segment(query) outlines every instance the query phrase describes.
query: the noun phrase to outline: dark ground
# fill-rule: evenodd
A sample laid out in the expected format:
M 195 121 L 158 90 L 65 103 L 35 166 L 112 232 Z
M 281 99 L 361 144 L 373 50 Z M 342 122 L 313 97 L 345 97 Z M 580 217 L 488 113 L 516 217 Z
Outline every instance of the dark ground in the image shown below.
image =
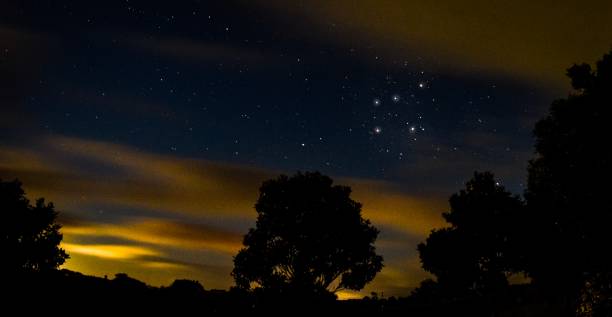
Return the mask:
M 3 310 L 15 312 L 11 315 L 76 315 L 121 314 L 130 313 L 139 315 L 148 314 L 182 316 L 200 315 L 204 316 L 269 315 L 299 315 L 326 314 L 347 316 L 356 315 L 401 316 L 560 316 L 558 305 L 548 301 L 529 285 L 514 285 L 503 295 L 496 298 L 488 297 L 467 297 L 450 300 L 428 299 L 410 297 L 402 298 L 375 298 L 369 297 L 359 300 L 340 301 L 327 298 L 312 298 L 279 294 L 249 293 L 235 289 L 229 290 L 206 290 L 197 282 L 184 280 L 180 280 L 167 287 L 153 287 L 123 274 L 118 274 L 113 279 L 89 276 L 66 270 L 60 270 L 47 273 L 25 274 L 8 276 L 4 278 L 2 294 Z

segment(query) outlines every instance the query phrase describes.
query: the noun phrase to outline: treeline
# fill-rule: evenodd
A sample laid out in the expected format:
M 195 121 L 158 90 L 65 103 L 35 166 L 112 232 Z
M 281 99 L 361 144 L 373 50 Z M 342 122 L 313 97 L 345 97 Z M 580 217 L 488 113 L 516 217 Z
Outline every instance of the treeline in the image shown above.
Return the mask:
M 567 316 L 612 316 L 612 208 L 609 197 L 609 181 L 612 174 L 612 151 L 607 143 L 612 135 L 609 128 L 612 118 L 612 51 L 598 61 L 594 69 L 588 64 L 575 65 L 566 71 L 575 90 L 567 97 L 553 102 L 546 117 L 537 122 L 534 130 L 535 142 L 535 157 L 529 161 L 527 186 L 523 197 L 510 193 L 488 172 L 476 173 L 464 188 L 450 198 L 450 211 L 442 215 L 449 226 L 432 231 L 426 241 L 418 246 L 423 268 L 436 276 L 435 280 L 426 281 L 414 293 L 425 300 L 452 302 L 464 298 L 503 298 L 509 287 L 508 276 L 521 275 L 529 279 L 532 288 L 548 306 L 557 307 L 560 314 Z

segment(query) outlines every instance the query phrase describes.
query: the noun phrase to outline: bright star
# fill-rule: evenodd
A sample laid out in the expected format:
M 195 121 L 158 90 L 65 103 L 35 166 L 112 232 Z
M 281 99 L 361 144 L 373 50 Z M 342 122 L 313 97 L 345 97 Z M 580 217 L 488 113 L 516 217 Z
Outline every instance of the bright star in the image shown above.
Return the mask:
M 380 134 L 382 132 L 382 128 L 378 126 L 376 126 L 375 128 L 374 126 L 373 132 L 376 134 Z

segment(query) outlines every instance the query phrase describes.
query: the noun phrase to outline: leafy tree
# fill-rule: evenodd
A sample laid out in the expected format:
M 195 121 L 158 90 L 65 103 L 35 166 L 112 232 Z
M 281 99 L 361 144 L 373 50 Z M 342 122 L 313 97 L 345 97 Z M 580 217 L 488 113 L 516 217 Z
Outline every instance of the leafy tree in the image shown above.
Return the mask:
M 234 258 L 234 269 L 232 273 L 238 287 L 245 289 L 256 287 L 268 290 L 324 294 L 342 289 L 361 290 L 382 268 L 382 257 L 376 254 L 374 244 L 379 231 L 361 216 L 361 204 L 350 198 L 351 188 L 344 186 L 332 185 L 332 179 L 317 172 L 306 172 L 289 177 L 283 175 L 263 183 L 255 208 L 258 215 L 255 228 L 251 228 L 244 238 L 244 246 Z
M 61 226 L 55 222 L 57 214 L 52 203 L 45 204 L 44 198 L 37 199 L 35 204 L 31 205 L 22 188 L 22 184 L 17 180 L 9 182 L 0 181 L 0 211 L 3 215 L 3 224 L 0 228 L 0 245 L 6 255 L 1 262 L 5 272 L 45 271 L 58 268 L 68 257 L 65 251 L 59 247 L 62 237 L 60 230 Z
M 607 144 L 611 135 L 609 127 L 612 103 L 612 51 L 597 62 L 595 71 L 587 64 L 575 65 L 566 71 L 575 91 L 566 98 L 554 101 L 547 116 L 537 123 L 534 130 L 536 157 L 530 161 L 528 168 L 528 188 L 525 194 L 532 226 L 530 239 L 531 243 L 526 249 L 527 253 L 525 269 L 536 283 L 550 291 L 575 299 L 587 276 L 592 276 L 612 271 L 612 258 L 609 254 L 612 240 L 612 206 L 609 201 L 609 181 L 612 174 L 612 152 Z
M 494 175 L 488 172 L 482 173 L 477 172 L 471 180 L 466 183 L 466 188 L 450 197 L 450 212 L 442 214 L 451 227 L 433 230 L 424 243 L 419 244 L 418 248 L 423 268 L 437 277 L 438 284 L 442 287 L 455 290 L 459 294 L 464 291 L 491 291 L 507 285 L 507 275 L 513 271 L 513 261 L 515 261 L 517 252 L 513 233 L 516 227 L 516 219 L 523 207 L 522 200 L 507 191 L 495 181 Z

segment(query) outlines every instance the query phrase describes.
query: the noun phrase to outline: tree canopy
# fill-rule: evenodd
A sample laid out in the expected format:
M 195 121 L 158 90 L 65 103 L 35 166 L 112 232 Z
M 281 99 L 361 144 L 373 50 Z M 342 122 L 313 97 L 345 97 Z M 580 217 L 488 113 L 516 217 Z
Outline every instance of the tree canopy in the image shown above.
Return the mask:
M 507 274 L 513 271 L 512 263 L 517 253 L 512 234 L 516 227 L 516 219 L 520 214 L 523 204 L 519 197 L 511 194 L 495 181 L 493 174 L 488 172 L 480 173 L 476 172 L 471 180 L 466 183 L 466 188 L 450 197 L 450 211 L 443 214 L 444 219 L 449 223 L 449 227 L 433 230 L 424 243 L 419 244 L 418 248 L 423 268 L 436 276 L 438 282 L 446 287 L 460 291 L 466 290 L 487 291 L 507 285 Z
M 575 65 L 568 69 L 567 74 L 575 91 L 567 97 L 553 102 L 548 115 L 537 123 L 534 130 L 536 157 L 528 163 L 528 187 L 525 193 L 532 225 L 531 244 L 527 249 L 528 254 L 525 269 L 533 278 L 535 282 L 553 291 L 561 291 L 574 294 L 584 283 L 586 276 L 612 271 L 612 258 L 608 255 L 612 234 L 609 227 L 612 220 L 612 208 L 609 202 L 609 181 L 612 174 L 612 150 L 604 144 L 611 137 L 609 126 L 612 103 L 612 51 L 596 63 L 596 70 L 587 64 Z
M 324 293 L 344 289 L 361 290 L 382 268 L 382 257 L 376 254 L 374 243 L 378 235 L 378 230 L 366 219 L 361 216 L 361 204 L 350 198 L 351 188 L 346 186 L 333 185 L 332 179 L 317 172 L 307 172 L 288 177 L 284 175 L 264 182 L 260 189 L 260 195 L 255 207 L 257 214 L 256 227 L 250 229 L 243 239 L 244 246 L 234 258 L 234 269 L 232 273 L 238 287 L 249 289 L 254 287 L 272 290 Z
M 525 272 L 543 292 L 561 303 L 565 312 L 570 315 L 579 312 L 586 316 L 609 315 L 611 305 L 609 300 L 611 291 L 612 259 L 609 255 L 609 248 L 612 241 L 612 208 L 607 197 L 609 189 L 608 182 L 612 174 L 612 151 L 604 143 L 611 135 L 608 125 L 612 112 L 612 51 L 597 62 L 595 70 L 588 64 L 573 65 L 567 72 L 574 90 L 567 98 L 555 100 L 551 106 L 548 115 L 535 124 L 535 158 L 529 161 L 527 188 L 525 192 L 525 203 L 496 184 L 491 173 L 476 173 L 465 189 L 450 198 L 451 211 L 443 215 L 450 227 L 434 230 L 425 242 L 418 246 L 423 268 L 437 276 L 437 284 L 431 281 L 424 284 L 420 293 L 440 293 L 441 287 L 474 290 L 486 290 L 507 283 L 506 275 L 511 272 Z
M 3 219 L 3 224 L 0 228 L 0 243 L 6 255 L 1 262 L 5 272 L 44 271 L 58 268 L 69 256 L 59 246 L 63 236 L 60 232 L 61 226 L 55 222 L 57 214 L 52 203 L 45 203 L 44 198 L 39 198 L 32 206 L 26 196 L 21 184 L 18 180 L 7 182 L 0 180 L 0 209 Z

